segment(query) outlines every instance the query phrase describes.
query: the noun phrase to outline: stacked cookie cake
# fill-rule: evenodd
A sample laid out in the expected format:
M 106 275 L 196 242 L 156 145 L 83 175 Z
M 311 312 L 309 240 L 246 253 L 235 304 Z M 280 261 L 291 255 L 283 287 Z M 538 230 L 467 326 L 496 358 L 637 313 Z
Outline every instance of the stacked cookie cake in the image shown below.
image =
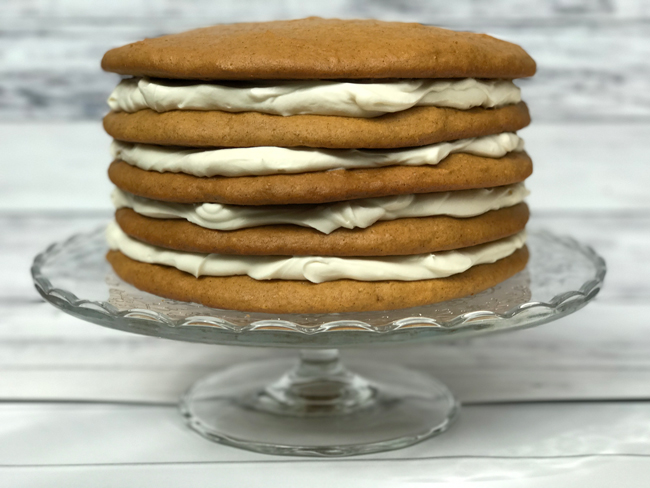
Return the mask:
M 155 295 L 221 308 L 279 313 L 317 313 L 393 309 L 438 302 L 483 291 L 524 269 L 528 258 L 525 230 L 528 215 L 523 181 L 532 173 L 532 164 L 516 132 L 530 123 L 528 111 L 511 79 L 535 74 L 535 62 L 518 46 L 485 35 L 451 31 L 423 25 L 360 20 L 350 21 L 313 18 L 291 21 L 222 25 L 137 42 L 107 52 L 101 67 L 126 76 L 109 98 L 110 112 L 104 119 L 105 130 L 114 138 L 109 176 L 114 185 L 115 221 L 108 226 L 109 261 L 120 278 Z

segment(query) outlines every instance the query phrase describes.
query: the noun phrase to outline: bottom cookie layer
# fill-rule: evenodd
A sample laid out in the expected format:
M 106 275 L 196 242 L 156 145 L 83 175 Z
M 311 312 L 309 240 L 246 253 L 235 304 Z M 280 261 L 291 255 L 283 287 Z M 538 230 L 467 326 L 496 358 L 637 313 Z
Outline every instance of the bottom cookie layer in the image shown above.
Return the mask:
M 259 281 L 246 276 L 214 277 L 196 277 L 171 267 L 144 263 L 133 260 L 118 251 L 109 251 L 106 257 L 119 277 L 139 289 L 166 298 L 197 303 L 216 308 L 256 312 L 281 313 L 327 313 L 399 309 L 440 302 L 464 296 L 472 295 L 496 285 L 525 268 L 529 254 L 525 246 L 509 256 L 494 263 L 475 266 L 464 272 L 445 278 L 417 281 L 393 281 L 367 282 L 348 280 L 340 280 L 316 284 L 304 281 L 291 281 L 277 280 Z

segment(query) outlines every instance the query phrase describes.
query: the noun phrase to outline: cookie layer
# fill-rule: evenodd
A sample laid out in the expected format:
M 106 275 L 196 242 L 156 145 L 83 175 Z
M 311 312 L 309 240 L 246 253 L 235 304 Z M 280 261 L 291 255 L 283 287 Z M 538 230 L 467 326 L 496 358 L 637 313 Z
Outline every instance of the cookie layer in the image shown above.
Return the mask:
M 279 116 L 254 112 L 233 113 L 218 111 L 188 111 L 178 110 L 160 113 L 147 109 L 133 113 L 111 112 L 104 117 L 104 128 L 109 135 L 121 141 L 162 145 L 198 147 L 247 147 L 260 146 L 338 148 L 396 148 L 420 146 L 442 142 L 508 132 L 514 132 L 527 126 L 531 120 L 526 103 L 520 103 L 493 109 L 474 108 L 468 110 L 434 107 L 416 107 L 404 111 L 373 118 L 360 118 L 320 115 Z
M 149 218 L 138 214 L 131 209 L 123 208 L 116 211 L 115 218 L 122 230 L 130 236 L 151 245 L 188 252 L 249 255 L 372 256 L 411 255 L 463 248 L 507 237 L 523 230 L 529 217 L 529 211 L 525 202 L 514 206 L 494 211 L 475 217 L 462 219 L 443 216 L 420 218 L 411 218 L 379 222 L 365 229 L 339 229 L 329 234 L 324 234 L 313 229 L 290 225 L 276 225 L 229 231 L 219 231 L 207 229 L 183 220 Z
M 437 165 L 416 167 L 396 166 L 368 169 L 340 170 L 299 174 L 240 177 L 197 177 L 180 173 L 160 173 L 153 171 L 145 171 L 121 161 L 112 162 L 108 173 L 112 182 L 122 190 L 143 197 L 170 202 L 189 203 L 218 203 L 242 205 L 265 205 L 322 203 L 412 193 L 426 193 L 502 186 L 524 181 L 532 172 L 532 163 L 526 152 L 512 152 L 501 158 L 487 158 L 461 153 L 450 155 Z
M 299 20 L 219 25 L 141 41 L 108 51 L 102 61 L 102 69 L 126 75 L 142 75 L 166 78 L 214 80 L 278 79 L 441 78 L 476 77 L 483 78 L 513 78 L 531 76 L 535 73 L 535 63 L 521 47 L 486 35 L 454 31 L 412 23 L 386 22 L 374 20 L 342 20 L 311 17 Z
M 402 281 L 365 282 L 349 280 L 340 280 L 317 284 L 301 281 L 288 281 L 280 280 L 258 281 L 245 276 L 195 278 L 191 275 L 170 267 L 136 262 L 118 251 L 109 251 L 107 258 L 115 271 L 122 279 L 142 290 L 159 296 L 183 301 L 196 302 L 215 308 L 276 313 L 323 313 L 398 309 L 439 302 L 480 292 L 495 285 L 522 270 L 528 261 L 528 251 L 525 246 L 511 255 L 492 264 L 477 265 L 462 273 L 439 279 L 406 282 Z

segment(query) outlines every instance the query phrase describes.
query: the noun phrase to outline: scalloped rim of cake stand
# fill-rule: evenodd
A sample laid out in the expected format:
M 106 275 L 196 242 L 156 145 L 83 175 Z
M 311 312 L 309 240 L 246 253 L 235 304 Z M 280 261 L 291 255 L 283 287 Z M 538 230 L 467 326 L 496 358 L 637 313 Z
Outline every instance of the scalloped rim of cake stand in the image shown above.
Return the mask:
M 446 338 L 457 338 L 515 328 L 531 327 L 555 320 L 580 309 L 596 296 L 602 286 L 606 272 L 605 260 L 591 248 L 570 237 L 559 237 L 548 231 L 529 231 L 530 239 L 549 239 L 588 260 L 594 267 L 594 275 L 576 289 L 566 290 L 547 301 L 529 301 L 515 306 L 503 313 L 486 310 L 467 312 L 443 321 L 424 316 L 407 316 L 377 326 L 354 318 L 354 313 L 312 315 L 319 323 L 307 325 L 294 322 L 290 314 L 276 315 L 272 318 L 252 319 L 257 315 L 273 315 L 230 311 L 222 312 L 241 314 L 242 318 L 250 317 L 250 322 L 242 326 L 221 317 L 198 315 L 175 319 L 157 311 L 145 309 L 118 310 L 115 306 L 106 301 L 84 299 L 67 290 L 55 287 L 43 270 L 50 261 L 76 247 L 83 249 L 86 243 L 96 245 L 98 237 L 103 235 L 103 228 L 91 232 L 74 235 L 64 241 L 53 244 L 35 257 L 31 270 L 36 289 L 47 302 L 76 317 L 107 327 L 135 333 L 184 341 L 220 344 L 285 347 L 354 347 L 378 343 L 397 343 Z M 347 318 L 331 320 L 326 319 L 342 315 Z

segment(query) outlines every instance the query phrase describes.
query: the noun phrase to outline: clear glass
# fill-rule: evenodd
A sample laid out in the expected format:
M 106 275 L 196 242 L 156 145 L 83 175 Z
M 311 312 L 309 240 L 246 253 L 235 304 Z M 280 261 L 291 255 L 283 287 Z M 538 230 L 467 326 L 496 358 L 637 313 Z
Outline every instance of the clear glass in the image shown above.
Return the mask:
M 355 363 L 350 371 L 339 362 L 337 348 L 457 338 L 539 325 L 575 312 L 596 296 L 602 285 L 606 270 L 605 261 L 590 248 L 567 237 L 559 237 L 544 231 L 530 231 L 528 245 L 532 256 L 525 270 L 508 280 L 477 295 L 431 305 L 390 311 L 322 314 L 267 314 L 214 309 L 197 304 L 164 299 L 138 290 L 117 278 L 104 258 L 107 249 L 101 229 L 54 244 L 36 257 L 31 270 L 37 290 L 48 302 L 70 314 L 93 323 L 124 331 L 184 341 L 220 344 L 302 348 L 297 364 L 289 360 L 246 363 L 220 371 L 196 383 L 181 400 L 181 409 L 189 425 L 207 439 L 266 453 L 318 456 L 336 456 L 367 453 L 403 447 L 444 431 L 456 416 L 459 406 L 447 388 L 435 379 L 389 364 Z
M 271 454 L 332 457 L 363 454 L 405 447 L 442 432 L 448 428 L 457 416 L 459 405 L 446 387 L 435 379 L 411 370 L 395 366 L 370 362 L 351 362 L 353 373 L 340 363 L 337 349 L 303 349 L 298 360 L 252 361 L 217 372 L 197 382 L 181 399 L 181 411 L 189 426 L 208 439 L 233 446 Z
M 102 228 L 90 233 L 77 235 L 63 242 L 54 244 L 35 258 L 32 273 L 37 290 L 46 300 L 64 311 L 82 319 L 119 330 L 185 341 L 222 344 L 307 348 L 357 347 L 383 343 L 408 342 L 466 336 L 514 328 L 535 326 L 558 318 L 582 307 L 599 292 L 605 275 L 605 262 L 593 250 L 567 237 L 558 237 L 548 232 L 530 231 L 528 243 L 531 257 L 526 269 L 505 282 L 476 295 L 431 305 L 387 311 L 320 314 L 271 314 L 215 309 L 196 304 L 164 299 L 138 290 L 120 280 L 112 271 L 104 256 L 107 250 Z

